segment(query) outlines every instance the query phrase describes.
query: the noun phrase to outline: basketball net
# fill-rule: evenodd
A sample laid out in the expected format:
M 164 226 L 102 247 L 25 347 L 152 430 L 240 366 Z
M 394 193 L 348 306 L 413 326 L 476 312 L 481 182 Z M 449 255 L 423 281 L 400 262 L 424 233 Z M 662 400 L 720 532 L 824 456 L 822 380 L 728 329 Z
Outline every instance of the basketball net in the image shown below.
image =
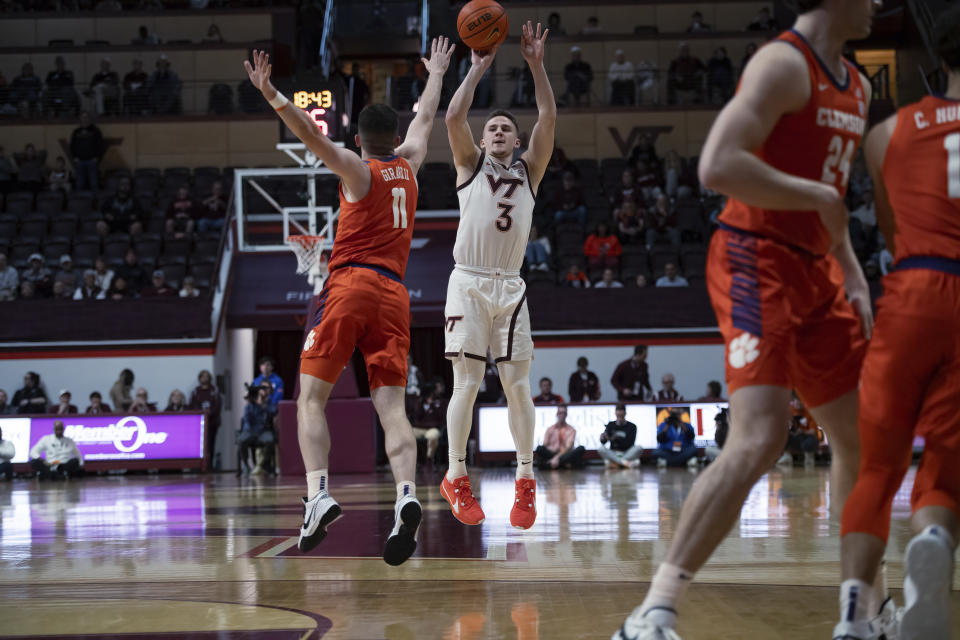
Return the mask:
M 285 239 L 286 244 L 294 253 L 298 263 L 297 274 L 308 276 L 308 282 L 314 286 L 314 293 L 319 293 L 328 274 L 327 267 L 327 261 L 323 254 L 323 245 L 326 239 L 322 236 L 310 235 L 292 235 Z

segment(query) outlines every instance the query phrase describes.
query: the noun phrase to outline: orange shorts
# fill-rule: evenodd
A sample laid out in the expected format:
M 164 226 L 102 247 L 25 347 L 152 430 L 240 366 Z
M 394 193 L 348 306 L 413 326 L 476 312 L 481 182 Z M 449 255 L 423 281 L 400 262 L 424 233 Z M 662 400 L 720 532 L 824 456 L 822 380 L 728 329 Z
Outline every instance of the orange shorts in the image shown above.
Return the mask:
M 726 346 L 726 376 L 729 392 L 751 385 L 773 385 L 796 390 L 808 407 L 816 408 L 857 388 L 866 345 L 858 316 L 846 300 L 838 265 L 832 257 L 820 257 L 769 239 L 727 228 L 714 232 L 709 249 L 707 271 L 708 290 Z
M 399 278 L 383 270 L 365 267 L 349 266 L 335 270 L 328 278 L 317 300 L 317 308 L 313 321 L 313 328 L 307 335 L 301 356 L 300 371 L 333 384 L 349 361 L 356 346 L 364 356 L 371 390 L 383 386 L 405 386 L 407 375 L 406 358 L 410 343 L 410 328 L 409 294 Z
M 927 506 L 940 506 L 960 512 L 960 368 L 960 276 L 929 270 L 897 270 L 884 279 L 885 294 L 879 299 L 877 322 L 864 365 L 860 393 L 859 428 L 861 444 L 861 464 L 857 483 L 843 511 L 842 535 L 853 532 L 869 533 L 885 540 L 888 534 L 892 503 L 912 459 L 912 445 L 915 434 L 925 437 L 924 453 L 914 481 L 912 504 L 914 510 Z

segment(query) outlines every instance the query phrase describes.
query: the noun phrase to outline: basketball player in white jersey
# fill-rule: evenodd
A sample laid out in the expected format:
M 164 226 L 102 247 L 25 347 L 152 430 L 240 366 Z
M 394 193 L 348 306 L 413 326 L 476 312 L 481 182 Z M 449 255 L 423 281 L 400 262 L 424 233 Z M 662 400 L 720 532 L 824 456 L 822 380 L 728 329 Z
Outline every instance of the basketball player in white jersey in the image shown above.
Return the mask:
M 479 525 L 486 517 L 472 493 L 465 463 L 467 442 L 472 423 L 473 407 L 484 374 L 488 347 L 496 361 L 509 409 L 509 424 L 517 450 L 516 497 L 510 516 L 512 526 L 528 530 L 536 519 L 533 461 L 534 410 L 529 385 L 530 362 L 534 354 L 524 282 L 519 274 L 532 221 L 535 196 L 553 151 L 557 104 L 543 64 L 545 41 L 549 31 L 528 22 L 522 27 L 521 52 L 533 75 L 539 116 L 530 136 L 529 148 L 514 162 L 513 153 L 520 145 L 516 118 L 507 111 L 494 111 L 484 125 L 479 148 L 475 143 L 466 117 L 478 83 L 495 58 L 496 49 L 483 56 L 472 52 L 472 67 L 450 102 L 445 119 L 455 163 L 461 216 L 454 252 L 456 266 L 449 281 L 445 313 L 445 355 L 453 362 L 454 388 L 448 409 L 449 468 L 440 487 L 456 518 L 467 525 Z

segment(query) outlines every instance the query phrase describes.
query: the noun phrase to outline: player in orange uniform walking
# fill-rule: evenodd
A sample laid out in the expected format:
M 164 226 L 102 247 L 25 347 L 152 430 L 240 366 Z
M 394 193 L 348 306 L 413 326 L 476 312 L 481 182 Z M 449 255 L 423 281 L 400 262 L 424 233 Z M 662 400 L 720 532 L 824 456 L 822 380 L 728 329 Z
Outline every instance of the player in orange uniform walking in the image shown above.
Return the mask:
M 887 543 L 893 499 L 910 464 L 915 432 L 925 438 L 923 457 L 915 477 L 912 496 L 912 527 L 916 535 L 906 547 L 904 592 L 906 600 L 899 636 L 901 640 L 948 640 L 950 636 L 950 593 L 960 511 L 960 300 L 960 90 L 960 8 L 954 7 L 939 18 L 933 40 L 949 78 L 946 96 L 931 96 L 904 108 L 871 131 L 864 148 L 874 184 L 877 219 L 895 259 L 895 269 L 884 279 L 884 294 L 878 301 L 878 322 L 863 368 L 859 420 L 862 455 L 858 480 L 843 513 L 841 619 L 834 632 L 834 639 L 866 640 L 880 637 L 860 596 L 873 579 Z
M 253 51 L 254 64 L 244 63 L 251 80 L 297 137 L 341 179 L 339 227 L 328 267 L 330 274 L 318 299 L 316 316 L 301 353 L 300 392 L 298 403 L 298 438 L 307 473 L 308 497 L 304 499 L 304 523 L 300 530 L 299 549 L 305 553 L 321 542 L 330 523 L 340 516 L 341 509 L 328 492 L 329 431 L 324 408 L 336 381 L 357 346 L 365 358 L 373 403 L 384 427 L 385 445 L 397 485 L 394 526 L 384 548 L 384 560 L 393 566 L 402 563 L 414 552 L 422 511 L 415 494 L 416 443 L 404 409 L 409 343 L 409 296 L 402 282 L 409 256 L 418 191 L 416 175 L 426 156 L 428 140 L 439 101 L 442 80 L 454 48 L 444 37 L 433 41 L 430 58 L 422 60 L 430 76 L 403 144 L 399 144 L 397 112 L 385 104 L 368 105 L 358 117 L 360 155 L 334 145 L 301 109 L 293 107 L 270 83 L 271 67 L 266 53 Z
M 844 199 L 853 155 L 865 131 L 871 91 L 868 80 L 841 56 L 845 41 L 869 36 L 877 0 L 798 0 L 800 14 L 793 28 L 760 50 L 746 68 L 736 95 L 717 118 L 703 150 L 699 168 L 702 184 L 731 197 L 711 242 L 707 273 L 709 293 L 726 343 L 726 373 L 731 396 L 731 427 L 723 453 L 697 480 L 686 500 L 670 550 L 655 575 L 646 598 L 614 636 L 615 640 L 676 639 L 676 607 L 689 583 L 731 529 L 750 490 L 782 453 L 787 435 L 791 392 L 794 388 L 829 436 L 833 454 L 832 483 L 833 504 L 842 504 L 854 484 L 858 462 L 857 391 L 861 365 L 872 324 L 868 287 L 850 243 Z

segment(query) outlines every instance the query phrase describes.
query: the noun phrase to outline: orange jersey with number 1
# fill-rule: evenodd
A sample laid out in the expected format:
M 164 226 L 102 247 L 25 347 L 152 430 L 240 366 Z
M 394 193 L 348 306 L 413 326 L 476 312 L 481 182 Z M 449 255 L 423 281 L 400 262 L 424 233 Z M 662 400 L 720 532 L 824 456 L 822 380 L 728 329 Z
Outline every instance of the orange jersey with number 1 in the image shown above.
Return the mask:
M 867 108 L 860 73 L 847 61 L 847 79 L 843 86 L 836 80 L 801 35 L 795 31 L 786 31 L 768 46 L 786 43 L 798 49 L 807 60 L 811 93 L 810 100 L 801 111 L 783 116 L 756 154 L 767 164 L 788 174 L 834 185 L 843 197 L 849 180 L 852 160 L 866 128 Z M 830 246 L 830 238 L 816 211 L 769 210 L 750 206 L 731 198 L 719 219 L 721 223 L 797 247 L 818 255 L 826 255 Z
M 365 161 L 371 171 L 371 182 L 368 194 L 358 202 L 348 202 L 340 188 L 340 211 L 335 241 L 328 267 L 330 271 L 351 263 L 359 263 L 381 267 L 403 278 L 409 256 L 418 194 L 418 188 L 415 175 L 404 158 L 394 156 L 384 159 L 371 158 Z

